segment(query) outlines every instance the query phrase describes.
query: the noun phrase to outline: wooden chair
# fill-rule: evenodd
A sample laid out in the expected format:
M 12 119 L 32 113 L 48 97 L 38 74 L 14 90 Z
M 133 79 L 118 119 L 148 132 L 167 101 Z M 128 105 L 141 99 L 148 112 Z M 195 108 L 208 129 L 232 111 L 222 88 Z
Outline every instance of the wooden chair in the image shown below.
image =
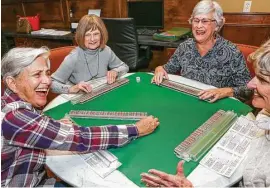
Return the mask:
M 248 56 L 259 48 L 260 47 L 248 45 L 242 44 L 236 44 L 238 48 L 242 53 L 243 54 L 246 61 L 246 63 L 252 77 L 252 79 L 255 75 L 255 73 L 254 68 L 252 63 L 248 61 Z M 174 53 L 176 49 L 174 48 L 169 48 L 171 49 L 167 50 L 167 56 L 170 58 Z
M 64 46 L 66 47 L 62 47 L 51 49 L 50 52 L 50 57 L 49 55 L 50 63 L 50 67 L 51 73 L 55 72 L 63 61 L 66 56 L 76 47 L 74 46 Z M 48 169 L 50 168 L 45 168 L 46 170 L 47 176 L 51 178 L 55 178 L 57 182 L 58 182 L 62 181 L 50 170 Z M 58 96 L 58 94 L 54 93 L 53 94 L 50 90 L 47 97 L 47 103 L 48 103 L 54 99 L 54 98 Z
M 51 72 L 51 73 L 55 72 L 63 61 L 66 56 L 76 47 L 74 46 L 64 46 L 66 47 L 62 47 L 51 49 L 50 51 L 50 55 L 49 60 L 50 58 L 50 62 L 51 68 L 50 66 Z
M 74 46 L 64 46 L 66 47 L 62 47 L 51 49 L 50 52 L 50 58 L 49 56 L 50 61 L 50 65 L 51 73 L 55 72 L 63 61 L 66 56 L 76 47 Z M 48 103 L 55 98 L 58 94 L 52 93 L 50 90 L 47 97 L 47 101 Z
M 242 44 L 236 44 L 239 50 L 241 51 L 245 58 L 247 66 L 249 70 L 252 77 L 252 79 L 255 75 L 255 71 L 252 63 L 248 61 L 248 56 L 259 48 L 260 47 L 248 45 Z
M 239 50 L 241 51 L 245 58 L 247 66 L 250 72 L 252 78 L 255 76 L 255 72 L 254 67 L 252 63 L 248 61 L 248 56 L 259 48 L 260 47 L 248 45 L 242 44 L 236 44 Z M 253 108 L 253 114 L 256 115 L 257 115 L 257 113 L 262 109 L 258 109 L 254 107 L 253 107 L 252 103 L 252 99 L 245 101 L 246 104 Z

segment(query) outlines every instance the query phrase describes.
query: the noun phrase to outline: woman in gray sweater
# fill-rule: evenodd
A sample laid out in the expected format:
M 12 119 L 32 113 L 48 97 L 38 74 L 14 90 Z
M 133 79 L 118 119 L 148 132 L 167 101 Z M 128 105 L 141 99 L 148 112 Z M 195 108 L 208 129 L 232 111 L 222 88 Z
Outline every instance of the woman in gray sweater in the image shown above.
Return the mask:
M 125 63 L 120 60 L 110 48 L 106 44 L 108 39 L 108 35 L 107 30 L 102 20 L 98 16 L 92 15 L 84 15 L 79 22 L 76 32 L 75 38 L 78 45 L 64 60 L 60 66 L 57 71 L 52 74 L 52 84 L 51 88 L 53 92 L 58 93 L 76 93 L 80 91 L 89 92 L 92 90 L 91 85 L 87 81 L 98 78 L 102 77 L 107 76 L 107 80 L 108 84 L 114 83 L 117 77 L 124 74 L 128 72 L 129 68 Z

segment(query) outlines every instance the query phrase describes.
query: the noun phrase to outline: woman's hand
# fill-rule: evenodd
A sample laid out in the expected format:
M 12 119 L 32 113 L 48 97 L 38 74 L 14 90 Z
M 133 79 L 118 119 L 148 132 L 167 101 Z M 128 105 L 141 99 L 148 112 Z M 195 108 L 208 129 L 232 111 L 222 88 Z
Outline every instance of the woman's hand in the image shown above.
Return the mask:
M 158 66 L 155 70 L 154 77 L 153 77 L 151 82 L 153 83 L 153 82 L 157 84 L 158 85 L 161 83 L 164 77 L 167 79 L 169 79 L 168 76 L 167 72 L 166 72 L 162 66 Z
M 205 100 L 210 99 L 209 103 L 210 102 L 214 102 L 219 99 L 227 97 L 233 97 L 233 92 L 234 92 L 232 88 L 219 88 L 217 89 L 213 89 L 205 90 L 201 91 L 198 95 L 200 99 Z
M 147 135 L 153 132 L 159 124 L 158 118 L 154 118 L 153 116 L 149 116 L 147 117 L 142 119 L 136 123 L 136 126 L 138 130 L 139 134 L 140 137 L 146 135 Z
M 65 117 L 59 120 L 56 121 L 67 125 L 73 125 L 73 123 L 71 119 Z
M 69 93 L 78 93 L 80 91 L 85 91 L 83 92 L 88 93 L 92 91 L 92 89 L 91 85 L 83 81 L 82 81 L 77 84 L 69 88 Z
M 115 82 L 118 75 L 118 72 L 113 70 L 109 71 L 107 73 L 107 83 L 110 84 L 114 83 Z
M 153 169 L 149 170 L 148 173 L 142 173 L 141 176 L 142 177 L 141 181 L 145 183 L 147 187 L 193 187 L 192 183 L 185 177 L 183 169 L 183 165 L 184 161 L 180 161 L 177 166 L 177 171 L 176 175 L 167 174 L 167 173 Z

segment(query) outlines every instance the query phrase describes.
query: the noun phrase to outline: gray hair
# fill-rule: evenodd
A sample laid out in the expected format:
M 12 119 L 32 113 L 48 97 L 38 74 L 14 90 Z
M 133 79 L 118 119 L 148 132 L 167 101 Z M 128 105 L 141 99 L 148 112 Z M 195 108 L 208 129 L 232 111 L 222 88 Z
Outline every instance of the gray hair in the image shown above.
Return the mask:
M 269 40 L 264 43 L 264 44 L 248 57 L 248 59 L 251 63 L 252 61 L 254 66 L 257 70 L 257 71 L 264 75 L 269 76 L 270 76 L 270 38 Z
M 217 32 L 220 31 L 220 30 L 224 24 L 225 19 L 224 19 L 223 15 L 223 11 L 221 7 L 216 1 L 208 0 L 203 0 L 196 4 L 196 5 L 193 10 L 192 14 L 189 20 L 190 25 L 192 20 L 195 16 L 202 14 L 207 14 L 211 12 L 215 13 L 214 14 L 214 18 L 216 21 L 217 26 L 216 29 Z
M 49 50 L 47 47 L 35 48 L 26 48 L 18 47 L 12 49 L 4 55 L 4 56 L 1 61 L 1 75 L 6 85 L 6 78 L 9 76 L 16 78 L 24 69 L 25 68 L 32 64 L 37 58 L 41 56 L 44 57 L 47 62 L 48 67 L 50 68 L 49 54 L 50 54 Z

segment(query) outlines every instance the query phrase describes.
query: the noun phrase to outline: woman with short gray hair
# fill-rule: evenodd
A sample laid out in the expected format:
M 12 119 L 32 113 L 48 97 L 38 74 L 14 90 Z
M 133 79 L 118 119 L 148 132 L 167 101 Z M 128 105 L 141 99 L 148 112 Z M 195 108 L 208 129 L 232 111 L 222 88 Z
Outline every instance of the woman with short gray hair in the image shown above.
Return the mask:
M 1 67 L 1 73 L 4 83 L 8 76 L 15 77 L 19 75 L 23 70 L 25 68 L 31 64 L 32 64 L 35 59 L 40 56 L 44 57 L 44 58 L 47 62 L 48 67 L 50 68 L 50 62 L 48 57 L 50 56 L 49 49 L 46 47 L 42 47 L 37 49 L 29 48 L 14 48 L 12 49 L 3 57 Z
M 193 10 L 192 14 L 189 20 L 189 23 L 192 24 L 192 20 L 198 15 L 205 14 L 209 14 L 207 13 L 213 12 L 213 17 L 216 23 L 216 29 L 214 29 L 218 32 L 221 29 L 225 22 L 225 18 L 223 16 L 223 11 L 221 7 L 217 2 L 213 1 L 208 1 L 202 1 L 197 4 Z
M 216 89 L 205 90 L 199 93 L 199 98 L 203 100 L 209 100 L 212 102 L 225 97 L 235 97 L 239 99 L 245 100 L 249 99 L 252 93 L 246 86 L 251 77 L 245 61 L 244 57 L 235 44 L 221 37 L 218 33 L 224 24 L 225 20 L 223 16 L 223 10 L 217 2 L 210 0 L 202 0 L 195 6 L 189 22 L 192 26 L 192 31 L 194 38 L 191 38 L 179 44 L 179 45 L 175 52 L 166 64 L 162 66 L 158 66 L 155 70 L 155 74 L 152 81 L 159 85 L 165 76 L 169 80 L 168 73 L 175 74 L 180 72 L 181 76 L 201 82 L 218 88 Z
M 47 48 L 14 48 L 7 53 L 3 58 L 1 62 L 1 73 L 7 88 L 1 98 L 1 128 L 2 132 L 1 147 L 1 187 L 34 187 L 43 185 L 48 186 L 54 185 L 55 179 L 47 177 L 44 169 L 46 157 L 45 149 L 54 150 L 71 151 L 86 152 L 121 147 L 138 137 L 152 133 L 159 124 L 158 119 L 151 116 L 143 119 L 132 125 L 87 127 L 82 127 L 75 125 L 67 119 L 57 121 L 47 116 L 43 115 L 41 110 L 47 102 L 47 96 L 51 83 L 48 55 L 49 57 L 49 52 Z

